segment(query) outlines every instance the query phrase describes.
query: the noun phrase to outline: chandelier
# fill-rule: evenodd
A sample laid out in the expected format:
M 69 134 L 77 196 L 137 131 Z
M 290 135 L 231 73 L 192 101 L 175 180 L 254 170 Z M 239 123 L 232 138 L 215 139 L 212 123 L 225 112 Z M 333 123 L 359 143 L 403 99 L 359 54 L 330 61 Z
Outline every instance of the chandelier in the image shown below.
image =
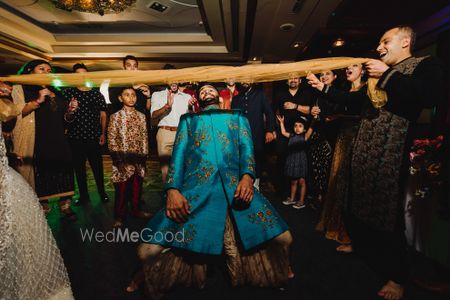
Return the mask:
M 97 13 L 102 16 L 105 14 L 119 13 L 123 11 L 136 2 L 136 0 L 52 0 L 52 1 L 56 8 L 64 10 L 71 12 L 73 10 L 90 13 Z

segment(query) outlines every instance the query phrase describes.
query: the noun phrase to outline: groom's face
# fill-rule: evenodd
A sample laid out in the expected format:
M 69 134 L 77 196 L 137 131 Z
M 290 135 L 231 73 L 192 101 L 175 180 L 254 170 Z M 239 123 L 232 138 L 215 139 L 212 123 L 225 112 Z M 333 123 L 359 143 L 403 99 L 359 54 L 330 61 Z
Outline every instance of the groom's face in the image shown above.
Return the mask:
M 219 96 L 218 92 L 214 87 L 210 86 L 206 86 L 202 88 L 199 93 L 199 97 L 200 101 L 204 101 L 218 98 Z

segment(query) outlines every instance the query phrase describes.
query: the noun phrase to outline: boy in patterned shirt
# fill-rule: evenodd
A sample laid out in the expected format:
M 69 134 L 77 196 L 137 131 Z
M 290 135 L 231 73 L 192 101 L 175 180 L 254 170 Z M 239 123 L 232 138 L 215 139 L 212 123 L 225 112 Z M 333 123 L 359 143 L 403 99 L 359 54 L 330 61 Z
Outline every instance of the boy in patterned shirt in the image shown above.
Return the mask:
M 111 179 L 115 187 L 115 218 L 114 227 L 119 227 L 123 226 L 123 221 L 127 213 L 127 205 L 128 195 L 131 194 L 131 214 L 136 217 L 149 218 L 151 214 L 140 210 L 139 206 L 142 190 L 142 185 L 145 174 L 145 164 L 148 153 L 148 143 L 146 121 L 145 115 L 135 109 L 136 101 L 136 93 L 132 87 L 127 87 L 122 89 L 118 98 L 123 104 L 123 108 L 117 112 L 111 115 L 108 127 L 108 146 L 113 162 L 113 167 Z

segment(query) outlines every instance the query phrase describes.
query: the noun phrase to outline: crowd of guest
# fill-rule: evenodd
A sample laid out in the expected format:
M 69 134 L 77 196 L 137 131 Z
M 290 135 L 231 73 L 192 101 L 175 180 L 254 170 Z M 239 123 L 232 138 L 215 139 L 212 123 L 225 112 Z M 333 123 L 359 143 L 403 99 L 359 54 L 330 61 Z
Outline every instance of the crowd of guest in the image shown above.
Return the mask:
M 166 87 L 150 87 L 144 83 L 128 87 L 111 87 L 108 91 L 108 101 L 99 89 L 83 86 L 63 89 L 43 86 L 14 86 L 12 96 L 13 101 L 23 106 L 22 113 L 12 127 L 13 135 L 4 134 L 9 138 L 13 137 L 11 151 L 21 159 L 14 166 L 36 190 L 46 213 L 50 211 L 48 202 L 50 198 L 60 197 L 61 214 L 74 221 L 76 217 L 71 208 L 71 204 L 81 206 L 90 202 L 86 173 L 86 161 L 91 166 L 100 200 L 108 203 L 109 197 L 105 191 L 102 148 L 107 146 L 113 161 L 113 174 L 111 179 L 116 189 L 115 200 L 115 226 L 122 226 L 127 205 L 125 196 L 131 189 L 130 200 L 134 216 L 151 216 L 139 210 L 143 177 L 145 176 L 145 159 L 149 151 L 148 141 L 155 142 L 161 169 L 162 181 L 165 182 L 180 117 L 186 113 L 200 110 L 196 97 L 196 85 L 172 83 Z M 249 120 L 255 153 L 256 171 L 255 186 L 258 190 L 269 143 L 276 143 L 277 175 L 269 179 L 275 181 L 277 191 L 288 199 L 282 203 L 298 209 L 304 208 L 306 198 L 311 206 L 320 207 L 326 193 L 334 139 L 329 123 L 337 124 L 336 115 L 341 120 L 352 114 L 345 105 L 333 104 L 296 74 L 291 74 L 286 85 L 274 90 L 273 95 L 268 95 L 249 78 L 237 84 L 234 78 L 226 78 L 223 85 L 219 83 L 220 109 L 241 109 Z M 34 60 L 24 66 L 18 74 L 52 73 L 52 66 L 44 60 Z M 351 82 L 358 80 L 357 87 L 365 85 L 358 76 L 363 72 L 361 65 L 347 67 L 347 79 Z M 328 70 L 319 74 L 320 80 L 330 87 L 337 78 L 338 71 Z M 123 68 L 130 71 L 139 69 L 138 58 L 128 55 L 123 60 Z M 147 144 L 137 147 L 151 129 L 151 124 L 156 125 L 156 141 L 147 138 Z M 73 72 L 89 72 L 82 62 L 73 65 Z M 74 173 L 76 178 L 79 196 L 71 203 L 74 192 Z M 120 188 L 118 182 L 129 182 Z M 146 126 L 139 125 L 142 117 Z M 131 109 L 137 116 L 130 116 Z M 310 124 L 314 119 L 314 131 Z
M 90 200 L 86 176 L 86 161 L 90 163 L 101 202 L 109 202 L 109 197 L 105 191 L 102 152 L 103 146 L 108 148 L 113 161 L 113 174 L 111 179 L 116 189 L 116 215 L 115 226 L 122 226 L 127 204 L 125 194 L 137 188 L 136 194 L 130 193 L 133 215 L 149 217 L 150 214 L 139 211 L 138 207 L 141 200 L 142 179 L 145 175 L 145 158 L 149 152 L 148 141 L 155 143 L 160 164 L 163 184 L 166 179 L 179 120 L 184 113 L 199 111 L 196 93 L 197 86 L 174 82 L 166 87 L 151 87 L 143 83 L 128 87 L 110 87 L 107 99 L 98 89 L 85 86 L 63 89 L 41 86 L 14 86 L 12 96 L 15 103 L 23 104 L 23 112 L 12 127 L 13 134 L 3 133 L 8 138 L 14 136 L 12 152 L 21 159 L 14 166 L 36 190 L 45 212 L 49 212 L 48 199 L 60 197 L 61 214 L 73 220 L 77 219 L 70 207 L 74 191 L 73 172 L 76 176 L 79 195 L 72 205 L 86 205 Z M 349 66 L 342 70 L 325 70 L 316 76 L 311 73 L 307 79 L 292 73 L 284 85 L 275 86 L 271 95 L 266 94 L 260 86 L 253 83 L 250 78 L 238 83 L 232 78 L 225 79 L 224 84 L 217 84 L 220 97 L 220 109 L 238 109 L 243 111 L 250 123 L 255 153 L 256 175 L 254 186 L 258 189 L 265 159 L 270 151 L 267 145 L 274 142 L 276 150 L 276 171 L 267 179 L 275 183 L 276 191 L 287 199 L 282 202 L 297 209 L 306 208 L 305 199 L 312 208 L 320 210 L 324 207 L 318 229 L 326 231 L 326 236 L 342 243 L 338 250 L 351 251 L 349 238 L 344 229 L 340 214 L 348 186 L 348 174 L 351 149 L 357 130 L 367 91 L 365 70 L 363 64 Z M 22 67 L 18 74 L 51 73 L 53 68 L 47 61 L 35 60 Z M 139 63 L 136 57 L 129 55 L 123 59 L 123 70 L 139 70 Z M 87 67 L 81 63 L 73 65 L 73 72 L 88 72 Z M 156 142 L 148 138 L 151 124 L 156 125 Z M 118 187 L 119 177 L 125 182 L 139 178 L 138 182 Z M 138 143 L 143 143 L 142 136 L 147 136 L 147 142 L 138 150 L 133 148 Z M 131 110 L 138 114 L 135 119 L 128 114 L 118 115 Z M 139 125 L 133 121 L 143 118 L 146 126 Z M 316 80 L 326 87 L 326 91 L 319 90 Z M 139 137 L 135 136 L 130 132 L 139 132 Z M 351 107 L 348 103 L 358 103 Z M 126 124 L 134 124 L 129 129 Z
M 305 79 L 293 73 L 269 95 L 249 78 L 238 83 L 232 78 L 227 78 L 219 87 L 220 102 L 218 107 L 224 110 L 237 109 L 248 119 L 253 143 L 256 170 L 253 185 L 259 190 L 261 177 L 273 182 L 283 204 L 299 210 L 309 206 L 322 212 L 317 228 L 341 244 L 336 250 L 342 252 L 362 251 L 388 281 L 378 294 L 388 299 L 402 298 L 405 277 L 404 246 L 396 215 L 399 209 L 394 198 L 398 197 L 396 182 L 404 170 L 402 154 L 410 138 L 411 127 L 424 104 L 419 102 L 406 108 L 405 104 L 423 94 L 414 83 L 410 83 L 406 77 L 412 76 L 415 69 L 435 78 L 433 82 L 440 83 L 442 75 L 439 67 L 430 59 L 415 59 L 411 54 L 414 38 L 409 27 L 399 27 L 387 32 L 378 49 L 384 61 L 372 60 L 365 65 L 353 64 L 342 70 L 326 70 L 318 74 L 308 74 Z M 8 138 L 12 138 L 12 151 L 16 156 L 15 167 L 35 190 L 45 212 L 49 212 L 48 199 L 58 198 L 62 216 L 70 221 L 77 218 L 71 208 L 71 201 L 74 194 L 74 173 L 78 184 L 79 196 L 74 205 L 84 205 L 90 201 L 86 178 L 86 160 L 91 165 L 101 202 L 110 201 L 104 186 L 104 174 L 101 147 L 107 147 L 113 163 L 111 180 L 115 188 L 115 214 L 114 227 L 122 227 L 127 216 L 127 206 L 130 201 L 132 217 L 150 218 L 151 214 L 141 210 L 143 180 L 146 175 L 146 163 L 149 153 L 149 143 L 156 143 L 163 185 L 170 176 L 170 162 L 180 119 L 186 113 L 201 113 L 202 106 L 209 106 L 208 101 L 197 102 L 196 85 L 171 83 L 160 90 L 142 83 L 131 86 L 110 88 L 108 102 L 98 89 L 84 86 L 66 89 L 42 86 L 14 86 L 11 98 L 22 110 Z M 378 107 L 368 96 L 368 75 L 380 78 L 379 87 L 386 90 L 390 101 Z M 44 60 L 36 60 L 26 64 L 19 74 L 44 74 L 52 72 L 52 66 Z M 276 157 L 276 170 L 263 177 L 267 166 L 270 144 L 274 145 Z M 139 62 L 135 56 L 126 56 L 123 61 L 124 70 L 138 70 Z M 375 241 L 382 241 L 386 259 L 382 262 L 374 258 Z M 368 208 L 375 204 L 378 194 L 386 193 L 386 204 L 378 211 Z M 408 47 L 398 48 L 387 45 L 387 39 L 408 40 Z M 73 72 L 89 72 L 85 65 L 77 64 L 73 66 Z M 156 127 L 156 140 L 149 139 L 148 135 L 153 123 Z M 378 238 L 368 240 L 367 235 Z

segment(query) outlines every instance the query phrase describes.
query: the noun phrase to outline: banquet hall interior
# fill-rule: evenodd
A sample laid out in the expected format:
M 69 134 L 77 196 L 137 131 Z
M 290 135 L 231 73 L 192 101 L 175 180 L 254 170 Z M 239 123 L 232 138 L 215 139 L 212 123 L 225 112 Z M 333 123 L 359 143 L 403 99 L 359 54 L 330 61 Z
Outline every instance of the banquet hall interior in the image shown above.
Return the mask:
M 411 168 L 423 174 L 419 176 L 412 171 L 403 179 L 405 194 L 403 214 L 410 269 L 403 299 L 450 299 L 450 204 L 448 164 L 450 153 L 442 153 L 440 146 L 428 148 L 430 141 L 447 141 L 450 121 L 450 75 L 450 0 L 413 1 L 409 0 L 116 0 L 0 0 L 0 77 L 14 75 L 29 61 L 40 59 L 50 62 L 54 73 L 72 73 L 74 64 L 83 64 L 90 72 L 124 70 L 123 59 L 128 55 L 136 57 L 140 71 L 174 69 L 208 66 L 235 66 L 291 63 L 321 58 L 346 57 L 378 59 L 377 46 L 385 30 L 404 23 L 416 31 L 415 57 L 434 56 L 444 65 L 446 97 L 421 112 L 415 137 L 416 141 L 427 141 L 426 166 L 419 171 L 411 158 Z M 282 203 L 286 197 L 277 187 L 277 147 L 275 141 L 264 145 L 260 191 L 272 204 L 287 223 L 292 233 L 291 263 L 295 276 L 283 288 L 231 287 L 222 256 L 216 258 L 209 269 L 205 288 L 178 287 L 166 294 L 165 299 L 382 299 L 376 294 L 383 281 L 355 254 L 337 252 L 338 241 L 328 238 L 317 227 L 327 203 L 306 194 L 306 208 L 297 210 Z M 106 232 L 113 230 L 115 215 L 115 185 L 110 181 L 113 165 L 106 142 L 101 148 L 105 191 L 110 201 L 104 201 L 97 191 L 96 182 L 90 164 L 86 164 L 88 189 L 90 202 L 71 206 L 77 220 L 63 219 L 56 199 L 50 199 L 47 221 L 63 257 L 75 299 L 150 299 L 143 286 L 133 293 L 125 290 L 140 266 L 136 251 L 139 241 L 105 242 L 84 239 L 83 231 Z M 142 188 L 142 209 L 153 214 L 162 208 L 165 202 L 156 137 L 158 125 L 147 110 L 149 151 Z M 286 80 L 261 82 L 255 85 L 262 91 L 271 107 L 276 110 L 277 93 L 286 87 Z M 141 231 L 149 220 L 129 217 L 124 226 L 130 231 Z M 109 109 L 113 95 L 108 89 L 108 77 L 99 88 Z M 164 85 L 149 84 L 151 93 L 166 89 Z M 331 127 L 331 150 L 336 142 L 337 129 Z M 219 90 L 227 88 L 223 81 L 214 83 Z M 308 89 L 307 80 L 303 78 L 301 86 Z M 81 194 L 76 186 L 74 200 Z M 433 90 L 433 81 L 426 87 Z M 411 149 L 412 155 L 421 150 Z M 342 82 L 346 72 L 341 70 Z M 198 83 L 189 81 L 188 87 Z

